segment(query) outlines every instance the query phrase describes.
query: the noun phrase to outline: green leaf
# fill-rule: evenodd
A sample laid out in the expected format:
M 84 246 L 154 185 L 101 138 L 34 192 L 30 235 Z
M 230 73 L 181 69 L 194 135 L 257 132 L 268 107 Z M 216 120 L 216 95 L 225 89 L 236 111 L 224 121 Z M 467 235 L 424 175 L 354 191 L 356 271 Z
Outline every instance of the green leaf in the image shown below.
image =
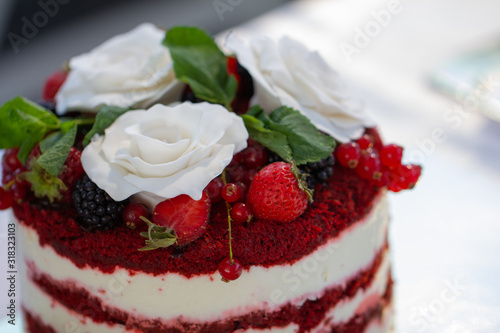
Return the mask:
M 109 127 L 119 116 L 130 110 L 129 108 L 124 108 L 116 106 L 103 105 L 99 108 L 94 124 L 92 128 L 86 135 L 83 142 L 84 146 L 88 145 L 94 135 L 97 134 L 101 135 L 104 134 L 105 129 Z
M 45 137 L 40 143 L 40 149 L 43 154 L 45 152 L 54 145 L 63 135 L 64 134 L 60 131 L 56 131 L 58 132 L 54 132 Z
M 18 156 L 21 162 L 25 163 L 28 155 L 36 143 L 38 143 L 48 132 L 59 129 L 60 123 L 56 115 L 41 106 L 23 97 L 19 96 L 0 106 L 0 133 L 3 133 L 0 137 L 0 148 L 21 147 Z
M 141 232 L 140 234 L 142 237 L 149 238 L 146 240 L 146 244 L 147 245 L 137 250 L 141 251 L 145 251 L 157 249 L 163 247 L 168 247 L 175 244 L 177 240 L 177 236 L 171 232 L 165 227 L 157 225 L 150 221 L 146 217 L 140 216 L 141 220 L 145 222 L 148 226 L 148 232 Z
M 52 147 L 45 151 L 37 160 L 40 166 L 46 170 L 50 175 L 57 176 L 60 172 L 68 156 L 69 152 L 75 141 L 77 130 L 77 126 L 73 121 L 73 125 L 68 132 L 61 136 L 60 139 L 55 142 Z
M 197 97 L 213 103 L 221 104 L 230 109 L 232 100 L 233 100 L 237 89 L 237 82 L 234 75 L 228 75 L 227 70 L 227 62 L 226 57 L 218 47 L 212 38 L 207 33 L 200 29 L 193 27 L 174 27 L 168 31 L 163 43 L 169 50 L 174 63 L 174 70 L 177 78 L 189 85 Z
M 333 138 L 320 132 L 308 119 L 299 112 L 291 108 L 285 107 L 281 107 L 273 110 L 269 116 L 258 106 L 253 106 L 246 114 L 242 115 L 243 120 L 251 138 L 255 140 L 277 154 L 285 161 L 293 161 L 298 165 L 305 164 L 311 162 L 317 162 L 328 157 L 333 151 L 335 147 L 335 142 Z

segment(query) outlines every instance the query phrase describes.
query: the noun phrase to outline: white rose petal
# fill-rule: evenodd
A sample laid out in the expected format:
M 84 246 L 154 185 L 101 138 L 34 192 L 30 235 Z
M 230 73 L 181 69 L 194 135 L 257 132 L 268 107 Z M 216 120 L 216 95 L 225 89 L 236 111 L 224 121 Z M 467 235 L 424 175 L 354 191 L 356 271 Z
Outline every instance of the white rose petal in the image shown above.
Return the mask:
M 155 105 L 149 109 L 129 111 L 118 118 L 105 132 L 103 136 L 96 135 L 84 150 L 81 158 L 84 169 L 92 181 L 107 192 L 116 201 L 124 200 L 135 194 L 157 202 L 183 194 L 187 194 L 195 200 L 201 199 L 203 190 L 212 179 L 221 174 L 224 169 L 231 161 L 234 154 L 244 149 L 247 145 L 248 133 L 241 118 L 223 107 L 205 102 L 196 104 L 186 102 L 173 106 Z
M 126 107 L 146 108 L 156 102 L 161 102 L 167 104 L 178 99 L 185 85 L 176 79 L 171 58 L 168 49 L 161 44 L 166 32 L 147 22 L 127 33 L 112 38 L 89 52 L 71 59 L 69 64 L 70 70 L 69 75 L 56 96 L 56 110 L 58 114 L 63 114 L 71 110 L 94 111 L 101 105 L 105 104 Z
M 310 119 L 313 124 L 318 128 L 341 142 L 346 142 L 361 136 L 365 128 L 374 125 L 365 113 L 359 102 L 353 101 L 345 91 L 339 76 L 324 60 L 317 52 L 311 52 L 298 42 L 287 37 L 280 39 L 276 45 L 271 39 L 263 37 L 255 38 L 248 43 L 238 38 L 235 34 L 231 32 L 227 37 L 225 46 L 235 53 L 240 64 L 248 70 L 254 80 L 255 92 L 253 104 L 258 104 L 268 113 L 283 105 L 294 108 Z

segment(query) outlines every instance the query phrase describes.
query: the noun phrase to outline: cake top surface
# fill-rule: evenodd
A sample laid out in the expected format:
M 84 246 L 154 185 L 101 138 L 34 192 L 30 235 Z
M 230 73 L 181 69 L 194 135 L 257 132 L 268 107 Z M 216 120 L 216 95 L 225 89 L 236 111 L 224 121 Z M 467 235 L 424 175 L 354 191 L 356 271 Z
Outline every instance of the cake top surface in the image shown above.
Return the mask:
M 3 186 L 0 190 L 0 208 L 14 207 L 16 214 L 39 231 L 41 244 L 48 244 L 80 265 L 90 264 L 108 272 L 116 265 L 156 273 L 174 270 L 187 275 L 215 270 L 220 261 L 219 271 L 226 281 L 238 277 L 244 266 L 277 264 L 295 260 L 332 237 L 367 213 L 376 194 L 385 187 L 395 192 L 414 187 L 422 170 L 419 166 L 402 164 L 402 146 L 383 144 L 361 105 L 348 95 L 338 75 L 317 52 L 311 51 L 287 36 L 275 42 L 265 37 L 244 41 L 231 32 L 224 45 L 229 51 L 226 55 L 208 34 L 195 27 L 175 27 L 165 32 L 151 24 L 143 24 L 129 32 L 114 37 L 89 52 L 70 59 L 67 69 L 57 71 L 47 79 L 40 104 L 18 96 L 0 107 L 0 134 L 0 148 L 7 148 L 3 161 Z M 63 223 L 62 217 L 69 217 L 68 226 Z M 199 265 L 201 258 L 208 264 Z

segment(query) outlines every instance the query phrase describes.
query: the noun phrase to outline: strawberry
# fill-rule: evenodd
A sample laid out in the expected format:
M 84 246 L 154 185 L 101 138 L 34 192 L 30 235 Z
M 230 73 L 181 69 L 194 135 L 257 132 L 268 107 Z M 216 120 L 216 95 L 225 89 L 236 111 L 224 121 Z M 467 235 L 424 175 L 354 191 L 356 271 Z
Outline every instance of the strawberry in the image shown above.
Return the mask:
M 55 102 L 55 97 L 60 88 L 66 79 L 68 74 L 65 72 L 60 70 L 53 73 L 46 79 L 43 90 L 42 95 L 42 100 L 49 102 Z
M 301 186 L 296 176 L 292 171 L 290 164 L 283 162 L 275 162 L 261 169 L 255 176 L 253 181 L 250 186 L 247 202 L 251 208 L 254 215 L 258 218 L 273 220 L 281 222 L 289 222 L 297 218 L 306 210 L 308 203 L 308 194 Z
M 174 231 L 176 239 L 176 245 L 181 246 L 189 243 L 199 238 L 204 232 L 206 228 L 209 216 L 211 206 L 211 202 L 207 194 L 204 191 L 202 197 L 198 202 L 187 195 L 182 195 L 160 202 L 155 208 L 153 212 L 153 220 L 156 224 L 167 228 L 167 231 Z
M 72 194 L 76 181 L 83 177 L 85 173 L 82 166 L 81 161 L 81 151 L 74 147 L 71 147 L 69 154 L 61 171 L 59 177 L 67 188 L 62 194 L 63 194 L 61 201 L 66 202 L 72 202 Z

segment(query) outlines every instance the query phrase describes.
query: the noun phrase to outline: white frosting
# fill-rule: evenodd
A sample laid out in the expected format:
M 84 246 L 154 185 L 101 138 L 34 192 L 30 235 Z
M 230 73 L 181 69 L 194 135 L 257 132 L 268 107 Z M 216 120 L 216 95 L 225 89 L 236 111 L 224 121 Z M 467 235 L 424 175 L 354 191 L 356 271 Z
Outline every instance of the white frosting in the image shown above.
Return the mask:
M 155 105 L 149 109 L 129 111 L 117 118 L 111 126 L 107 128 L 103 136 L 96 135 L 82 153 L 81 161 L 86 173 L 99 187 L 103 189 L 116 201 L 123 200 L 137 193 L 141 193 L 150 200 L 153 207 L 157 202 L 183 194 L 187 194 L 196 200 L 201 199 L 203 190 L 211 180 L 220 174 L 231 161 L 234 154 L 244 149 L 247 145 L 248 133 L 241 118 L 221 106 L 205 102 L 196 104 L 185 102 L 174 106 Z
M 310 119 L 315 126 L 343 143 L 361 136 L 365 128 L 374 125 L 358 101 L 353 101 L 347 93 L 339 76 L 324 60 L 317 52 L 311 52 L 298 42 L 288 37 L 284 37 L 276 43 L 266 37 L 255 38 L 247 42 L 242 41 L 232 32 L 227 37 L 225 46 L 230 50 L 236 53 L 238 61 L 247 69 L 253 78 L 255 89 L 255 98 L 254 103 L 259 105 L 268 113 L 283 105 L 294 108 Z
M 71 110 L 96 111 L 97 107 L 104 104 L 128 107 L 145 108 L 156 102 L 169 103 L 177 100 L 185 85 L 176 79 L 169 50 L 161 44 L 166 32 L 146 22 L 140 25 L 131 31 L 114 37 L 87 53 L 72 58 L 69 63 L 70 71 L 68 76 L 56 96 L 57 114 L 63 114 Z
M 102 299 L 104 305 L 114 307 L 138 316 L 146 316 L 150 318 L 162 318 L 166 321 L 182 316 L 186 321 L 215 321 L 228 316 L 237 316 L 258 309 L 267 309 L 272 311 L 288 302 L 300 304 L 309 298 L 314 299 L 321 296 L 325 288 L 342 285 L 359 271 L 368 267 L 385 244 L 388 220 L 386 193 L 382 193 L 370 214 L 309 255 L 291 265 L 273 266 L 268 268 L 254 267 L 244 271 L 240 278 L 230 283 L 223 283 L 218 273 L 202 275 L 189 278 L 173 273 L 155 276 L 138 272 L 131 277 L 125 269 L 116 269 L 112 275 L 88 268 L 79 270 L 70 260 L 60 256 L 50 247 L 40 247 L 35 231 L 20 224 L 19 230 L 19 242 L 23 244 L 24 260 L 33 261 L 41 272 L 47 272 L 54 280 L 71 281 L 86 289 L 94 296 Z M 165 302 L 167 298 L 176 302 Z

